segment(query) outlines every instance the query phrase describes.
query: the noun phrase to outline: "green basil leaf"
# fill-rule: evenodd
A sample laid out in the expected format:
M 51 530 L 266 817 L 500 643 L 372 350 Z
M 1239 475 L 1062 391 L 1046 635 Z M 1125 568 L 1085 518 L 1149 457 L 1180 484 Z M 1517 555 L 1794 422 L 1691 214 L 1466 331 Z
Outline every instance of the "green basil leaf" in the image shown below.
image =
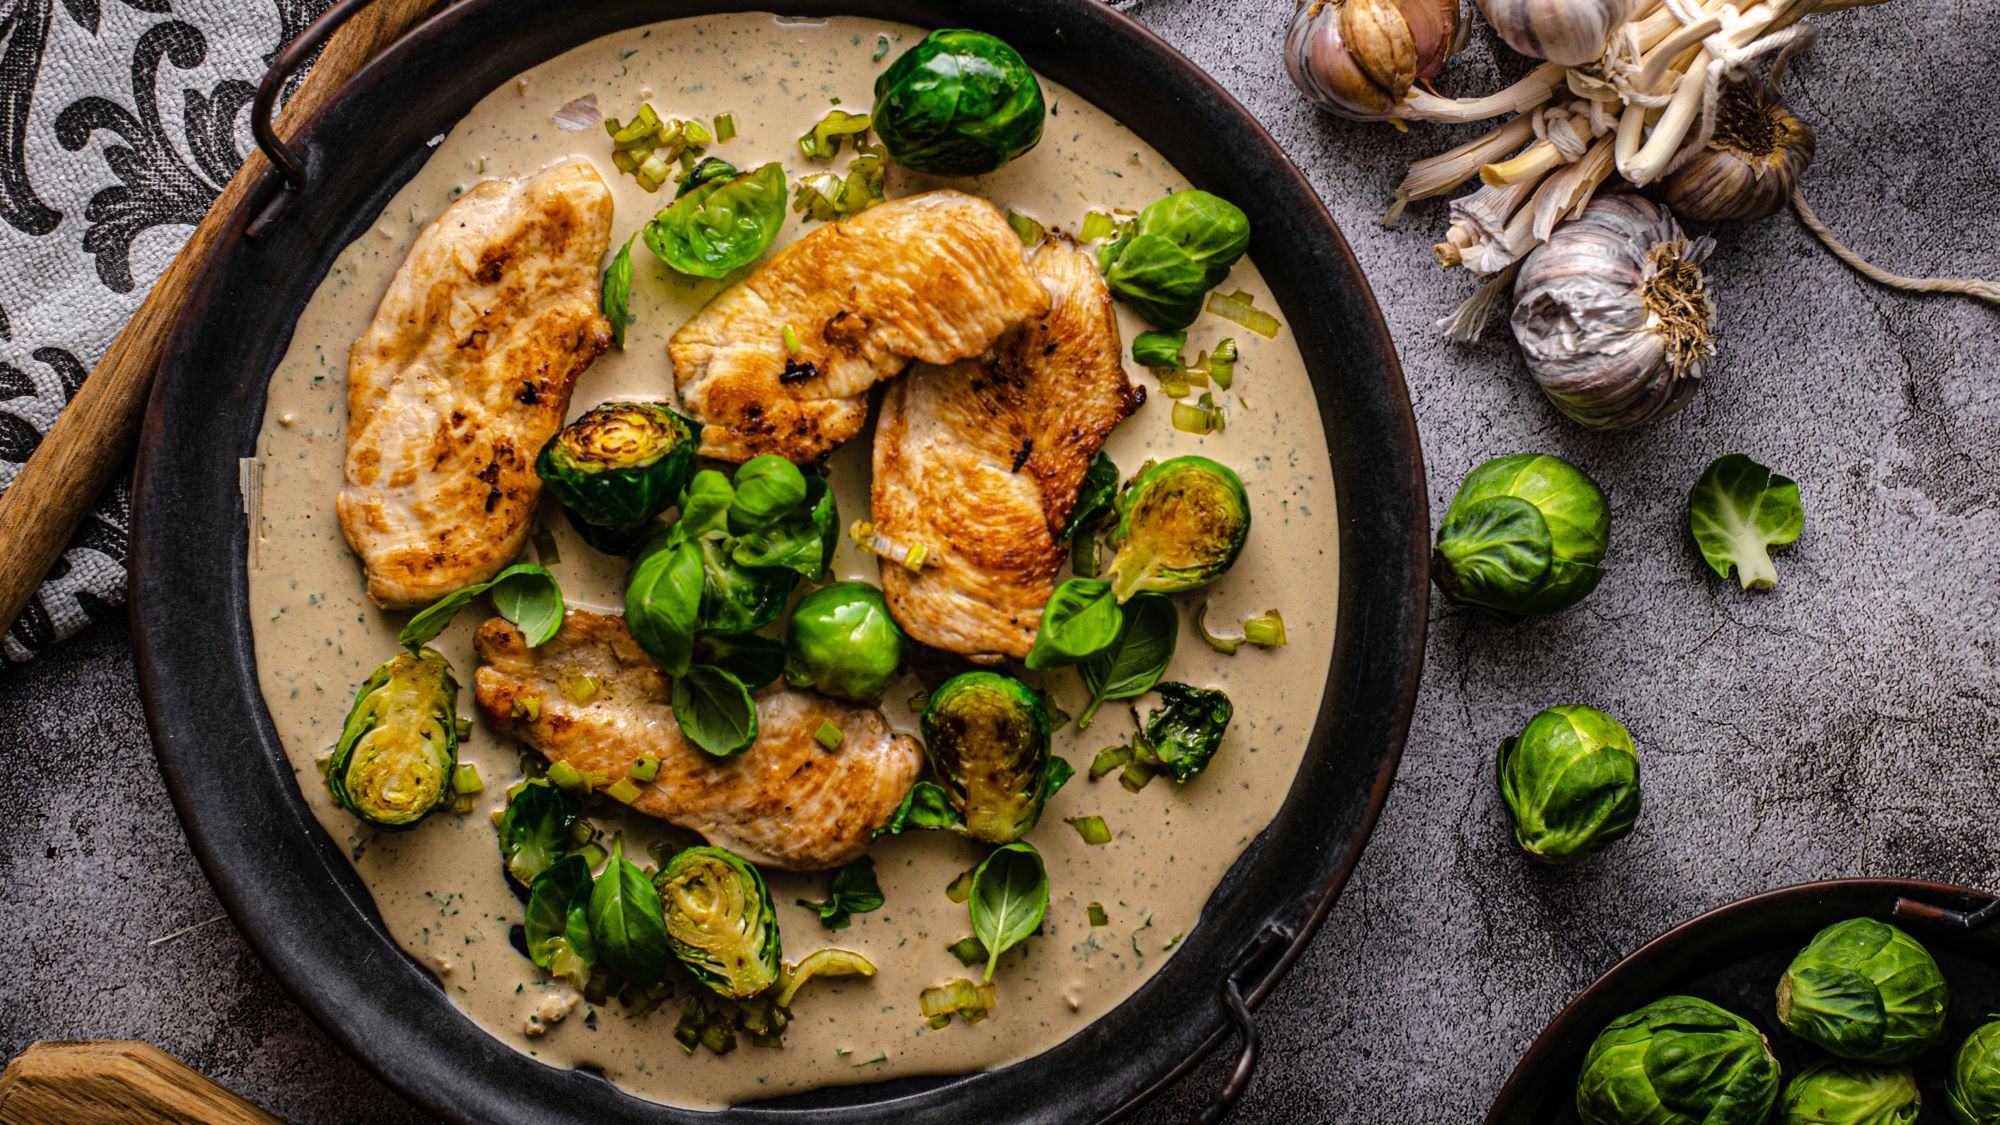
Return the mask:
M 806 500 L 808 489 L 806 477 L 798 467 L 783 457 L 767 454 L 753 458 L 739 466 L 734 477 L 734 498 L 727 514 L 729 531 L 736 534 L 768 528 L 799 507 Z
M 871 857 L 863 856 L 837 870 L 832 878 L 830 898 L 820 901 L 798 899 L 797 904 L 817 912 L 823 926 L 830 930 L 844 929 L 851 924 L 851 914 L 872 912 L 884 904 Z
M 695 663 L 716 666 L 736 677 L 749 690 L 754 692 L 774 682 L 783 672 L 786 655 L 784 645 L 779 641 L 754 634 L 736 636 L 702 635 L 696 638 L 694 646 Z
M 641 556 L 628 582 L 625 601 L 626 625 L 641 648 L 667 675 L 683 675 L 689 666 L 704 586 L 704 568 L 700 551 L 693 543 L 674 542 L 671 535 L 659 538 Z
M 489 581 L 457 589 L 413 616 L 398 635 L 398 642 L 415 651 L 437 637 L 460 611 L 480 595 L 492 591 L 496 610 L 523 630 L 530 648 L 546 642 L 561 626 L 564 608 L 561 592 L 550 572 L 538 564 L 522 563 L 506 568 Z
M 1152 689 L 1166 670 L 1175 653 L 1180 627 L 1177 609 L 1171 599 L 1161 594 L 1148 593 L 1136 595 L 1122 607 L 1124 626 L 1115 644 L 1084 661 L 1079 669 L 1086 688 L 1091 692 L 1090 702 L 1078 720 L 1079 728 L 1086 727 L 1104 701 L 1137 698 Z
M 672 710 L 684 733 L 697 746 L 711 755 L 725 757 L 740 753 L 754 743 L 758 730 L 758 719 L 755 704 L 742 681 L 722 668 L 706 665 L 694 665 L 674 681 L 671 699 Z
M 568 849 L 570 828 L 580 814 L 580 803 L 576 796 L 540 778 L 527 782 L 508 803 L 499 828 L 499 845 L 502 857 L 510 876 L 525 886 L 532 886 L 539 875 L 559 860 Z
M 1088 531 L 1111 513 L 1118 488 L 1120 475 L 1118 467 L 1110 458 L 1100 451 L 1089 466 L 1079 489 L 1078 497 L 1060 541 L 1070 539 L 1080 531 Z M 1091 577 L 1095 576 L 1078 570 L 1078 577 Z
M 627 983 L 643 988 L 659 980 L 665 969 L 669 948 L 661 901 L 652 883 L 640 868 L 622 857 L 622 836 L 614 839 L 610 861 L 590 892 L 587 926 L 602 965 Z
M 680 515 L 674 530 L 684 539 L 690 540 L 727 534 L 726 515 L 734 500 L 734 489 L 727 477 L 717 470 L 704 469 L 694 476 L 679 503 Z
M 964 818 L 952 806 L 944 789 L 933 781 L 919 781 L 914 783 L 887 823 L 875 832 L 871 838 L 917 830 L 950 830 L 963 831 Z
M 1027 842 L 1016 842 L 994 850 L 974 871 L 968 905 L 974 936 L 988 949 L 988 958 L 983 980 L 990 982 L 1000 954 L 1028 937 L 1042 923 L 1048 904 L 1049 888 L 1045 869 L 1039 853 Z
M 1026 667 L 1033 670 L 1043 670 L 1076 664 L 1117 643 L 1124 620 L 1109 581 L 1090 578 L 1072 578 L 1056 589 L 1045 608 L 1035 643 L 1025 660 Z
M 808 477 L 806 501 L 766 528 L 741 535 L 734 540 L 731 559 L 739 565 L 754 568 L 778 568 L 790 570 L 809 580 L 817 580 L 825 575 L 838 537 L 838 517 L 832 493 L 822 477 Z
M 551 969 L 558 942 L 564 942 L 586 965 L 595 966 L 597 956 L 587 917 L 593 894 L 593 881 L 589 863 L 580 855 L 568 855 L 545 868 L 533 881 L 523 923 L 525 941 L 530 959 L 540 968 Z
M 630 251 L 632 239 L 628 238 L 608 268 L 603 279 L 601 295 L 601 310 L 611 325 L 616 346 L 622 350 L 624 346 L 626 330 L 629 323 L 629 297 L 633 276 L 633 267 Z
M 1796 482 L 1740 454 L 1731 453 L 1715 460 L 1701 475 L 1690 494 L 1690 529 L 1705 560 L 1720 577 L 1728 578 L 1733 566 L 1743 589 L 1770 589 L 1779 578 L 1767 548 L 1794 543 L 1803 530 L 1804 514 Z

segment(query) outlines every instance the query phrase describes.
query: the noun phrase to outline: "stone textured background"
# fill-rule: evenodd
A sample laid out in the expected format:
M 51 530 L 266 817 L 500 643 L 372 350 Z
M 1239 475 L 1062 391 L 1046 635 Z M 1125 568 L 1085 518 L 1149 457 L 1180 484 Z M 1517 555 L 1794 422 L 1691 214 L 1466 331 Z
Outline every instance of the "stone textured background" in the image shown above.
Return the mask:
M 1238 1121 L 1460 1123 L 1477 1120 L 1524 1046 L 1578 988 L 1668 925 L 1746 894 L 1802 880 L 1867 873 L 2000 885 L 2000 842 L 1993 830 L 2000 743 L 2000 312 L 1962 299 L 1912 299 L 1872 287 L 1840 267 L 1789 217 L 1720 232 L 1709 276 L 1722 308 L 1723 345 L 1709 385 L 1683 414 L 1636 433 L 1591 434 L 1559 417 L 1528 381 L 1503 330 L 1470 349 L 1442 344 L 1432 326 L 1471 286 L 1431 264 L 1443 208 L 1420 205 L 1393 231 L 1376 222 L 1404 162 L 1454 144 L 1469 131 L 1354 126 L 1312 112 L 1293 94 L 1278 57 L 1290 0 L 1144 0 L 1126 6 L 1212 72 L 1262 119 L 1309 174 L 1361 255 L 1400 347 L 1423 437 L 1435 516 L 1466 471 L 1489 456 L 1532 449 L 1560 453 L 1590 470 L 1611 496 L 1615 525 L 1606 581 L 1579 610 L 1506 630 L 1440 606 L 1433 615 L 1426 680 L 1399 780 L 1358 875 L 1308 954 L 1261 1014 L 1268 1050 Z M 290 1003 L 221 914 L 187 847 L 150 757 L 123 627 L 103 627 L 0 681 L 0 932 L 14 937 L 16 966 L 0 998 L 0 1054 L 42 1037 L 135 1037 L 154 1041 L 280 1113 L 302 1122 L 413 1121 L 417 1116 L 343 1054 Z M 1855 246 L 1905 270 L 2000 277 L 2000 135 L 1986 86 L 2000 32 L 2000 7 L 1987 0 L 1942 0 L 1863 9 L 1824 20 L 1823 42 L 1794 68 L 1788 94 L 1819 130 L 1819 157 L 1806 182 L 1820 214 Z M 1539 708 L 1564 701 L 1598 704 L 1628 723 L 1645 760 L 1646 809 L 1634 838 L 1573 871 L 1531 868 L 1512 848 L 1490 777 L 1494 744 Z M 1799 479 L 1808 517 L 1803 539 L 1779 558 L 1780 588 L 1752 597 L 1709 575 L 1685 532 L 1685 491 L 1711 458 L 1741 450 Z M 1496 61 L 1481 39 L 1445 73 L 1447 91 L 1486 92 L 1523 68 Z M 1224 1077 L 1212 1061 L 1145 1116 L 1182 1120 Z

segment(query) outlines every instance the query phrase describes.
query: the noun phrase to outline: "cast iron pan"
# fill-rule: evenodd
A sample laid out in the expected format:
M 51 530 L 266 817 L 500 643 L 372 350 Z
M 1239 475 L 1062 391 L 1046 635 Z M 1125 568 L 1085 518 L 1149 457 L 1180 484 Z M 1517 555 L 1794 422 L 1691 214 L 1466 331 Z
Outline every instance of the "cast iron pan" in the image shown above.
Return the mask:
M 1122 14 L 1083 0 L 603 0 L 466 0 L 425 23 L 369 66 L 293 140 L 290 164 L 261 120 L 257 132 L 278 165 L 227 226 L 180 319 L 149 408 L 136 471 L 132 602 L 142 695 L 162 771 L 197 856 L 242 932 L 306 1010 L 383 1079 L 441 1118 L 485 1122 L 1073 1122 L 1122 1116 L 1236 1032 L 1243 1038 L 1239 1066 L 1213 1111 L 1218 1117 L 1248 1081 L 1256 1043 L 1250 1013 L 1301 951 L 1349 876 L 1393 779 L 1418 683 L 1426 608 L 1427 507 L 1416 431 L 1390 338 L 1357 263 L 1312 189 L 1245 109 L 1189 62 Z M 386 935 L 363 885 L 304 804 L 258 691 L 246 605 L 245 532 L 237 459 L 253 454 L 268 382 L 307 300 L 341 248 L 364 231 L 431 152 L 425 143 L 515 74 L 581 43 L 639 23 L 747 7 L 799 16 L 856 14 L 926 26 L 972 26 L 1004 36 L 1039 70 L 1123 120 L 1195 183 L 1241 204 L 1254 224 L 1251 253 L 1279 299 L 1281 316 L 1314 374 L 1339 509 L 1338 635 L 1305 760 L 1282 812 L 1226 875 L 1182 949 L 1125 1004 L 1052 1050 L 998 1071 L 832 1088 L 712 1114 L 665 1107 L 624 1094 L 593 1074 L 541 1065 L 478 1030 Z M 266 111 L 284 76 L 361 0 L 342 0 L 281 57 L 258 105 Z
M 2000 1010 L 2000 913 L 2000 899 L 1981 891 L 1938 883 L 1897 879 L 1849 879 L 1797 885 L 1740 900 L 1672 929 L 1613 967 L 1555 1018 L 1522 1058 L 1490 1109 L 1485 1125 L 1575 1125 L 1574 1085 L 1589 1045 L 1610 1021 L 1667 994 L 1688 994 L 1709 1000 L 1753 1022 L 1768 1038 L 1788 1080 L 1825 1053 L 1786 1032 L 1775 1016 L 1775 988 L 1792 958 L 1823 927 L 1854 917 L 1874 917 L 1904 928 L 1934 955 L 1946 976 L 1950 997 L 1944 1040 L 1914 1064 L 1928 1119 L 1944 1119 L 1944 1073 L 1963 1038 Z

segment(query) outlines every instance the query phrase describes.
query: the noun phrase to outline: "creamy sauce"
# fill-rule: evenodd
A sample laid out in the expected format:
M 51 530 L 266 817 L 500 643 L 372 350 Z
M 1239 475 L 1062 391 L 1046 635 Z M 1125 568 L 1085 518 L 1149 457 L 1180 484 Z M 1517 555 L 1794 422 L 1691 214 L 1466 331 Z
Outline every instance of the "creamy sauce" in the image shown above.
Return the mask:
M 798 995 L 785 1047 L 686 1056 L 671 1036 L 680 1001 L 635 1018 L 618 1002 L 570 1007 L 573 991 L 541 975 L 508 941 L 524 910 L 505 882 L 490 815 L 519 774 L 520 747 L 477 722 L 459 751 L 487 783 L 472 814 L 437 813 L 410 833 L 377 833 L 331 803 L 315 766 L 334 741 L 355 686 L 395 651 L 403 616 L 374 608 L 333 514 L 345 441 L 345 360 L 416 234 L 465 188 L 487 177 L 524 175 L 574 155 L 594 160 L 616 196 L 615 249 L 672 196 L 647 193 L 613 167 L 602 127 L 562 132 L 549 114 L 585 93 L 621 120 L 650 100 L 664 117 L 735 116 L 739 137 L 709 150 L 744 168 L 779 159 L 791 175 L 829 167 L 804 161 L 794 143 L 836 100 L 865 112 L 876 73 L 924 32 L 852 17 L 805 23 L 749 13 L 663 23 L 601 38 L 533 69 L 477 104 L 366 233 L 343 252 L 313 297 L 272 380 L 257 459 L 262 495 L 252 541 L 249 590 L 262 690 L 305 797 L 328 832 L 348 849 L 392 936 L 436 974 L 454 1003 L 492 1035 L 556 1067 L 594 1066 L 626 1090 L 667 1103 L 710 1107 L 832 1084 L 998 1067 L 1048 1049 L 1114 1008 L 1169 957 L 1225 871 L 1280 807 L 1295 774 L 1317 708 L 1334 631 L 1335 517 L 1326 446 L 1306 371 L 1287 332 L 1270 341 L 1209 315 L 1191 328 L 1188 355 L 1233 336 L 1242 350 L 1224 432 L 1198 437 L 1170 428 L 1170 403 L 1144 373 L 1150 400 L 1106 446 L 1128 478 L 1145 460 L 1198 451 L 1237 468 L 1249 490 L 1255 527 L 1240 561 L 1217 586 L 1180 598 L 1184 629 L 1168 679 L 1225 688 L 1237 708 L 1223 748 L 1205 774 L 1182 788 L 1160 779 L 1137 794 L 1084 773 L 1096 751 L 1130 738 L 1129 709 L 1109 703 L 1087 731 L 1064 725 L 1054 745 L 1080 772 L 1052 801 L 1031 837 L 1047 863 L 1052 898 L 1042 931 L 1000 959 L 998 1009 L 984 1023 L 928 1029 L 917 1008 L 921 988 L 976 974 L 946 950 L 971 931 L 967 911 L 944 892 L 985 850 L 955 836 L 922 832 L 884 840 L 872 849 L 887 905 L 832 933 L 794 900 L 826 897 L 827 876 L 768 872 L 789 961 L 827 944 L 860 950 L 880 968 L 870 981 L 813 981 Z M 1074 231 L 1088 209 L 1134 211 L 1186 183 L 1149 146 L 1085 101 L 1044 80 L 1051 113 L 1041 145 L 997 174 L 958 184 L 1051 226 Z M 674 276 L 637 244 L 627 348 L 603 356 L 577 383 L 571 416 L 607 398 L 673 398 L 666 341 L 724 283 Z M 540 519 L 560 545 L 553 571 L 572 605 L 618 611 L 627 563 L 586 549 L 549 504 Z M 1195 634 L 1193 607 L 1205 599 L 1218 632 L 1273 606 L 1283 610 L 1290 647 L 1217 655 Z M 488 610 L 471 606 L 434 644 L 456 665 L 462 714 L 474 716 L 472 633 Z M 832 458 L 843 523 L 866 514 L 869 434 Z M 686 836 L 640 816 L 602 818 L 642 863 L 645 842 Z M 1062 818 L 1100 814 L 1115 834 L 1108 846 L 1087 847 Z M 842 576 L 876 580 L 876 563 L 843 540 L 835 565 Z M 1275 312 L 1270 292 L 1246 258 L 1221 288 L 1244 287 Z M 898 726 L 915 729 L 904 701 L 920 686 L 912 677 L 890 689 L 884 703 Z M 1076 675 L 1045 677 L 1069 712 L 1085 703 Z M 934 185 L 895 169 L 891 196 Z M 529 1036 L 530 1015 L 568 1014 Z M 1110 924 L 1089 926 L 1089 903 L 1102 903 Z M 1146 326 L 1122 310 L 1125 341 Z M 790 215 L 781 243 L 809 228 Z

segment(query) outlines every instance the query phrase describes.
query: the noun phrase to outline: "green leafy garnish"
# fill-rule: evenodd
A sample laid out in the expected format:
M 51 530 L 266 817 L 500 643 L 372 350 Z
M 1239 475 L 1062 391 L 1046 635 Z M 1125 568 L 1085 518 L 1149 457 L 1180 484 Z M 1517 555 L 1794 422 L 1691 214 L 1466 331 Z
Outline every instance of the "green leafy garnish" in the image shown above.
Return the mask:
M 499 848 L 509 874 L 523 886 L 531 886 L 539 875 L 555 863 L 569 848 L 571 828 L 580 814 L 580 803 L 575 795 L 539 778 L 527 781 L 509 800 L 499 827 Z
M 720 757 L 732 756 L 746 750 L 757 738 L 758 722 L 755 704 L 741 680 L 721 668 L 705 665 L 693 665 L 672 684 L 671 706 L 676 719 L 691 742 L 709 754 Z
M 1148 368 L 1178 370 L 1184 367 L 1179 354 L 1186 344 L 1186 334 L 1183 330 L 1170 332 L 1154 330 L 1141 333 L 1133 339 L 1132 354 L 1135 362 Z
M 614 345 L 623 350 L 629 318 L 628 306 L 633 270 L 630 248 L 632 239 L 628 238 L 609 266 L 603 280 L 601 294 L 601 310 L 612 326 Z
M 1718 575 L 1727 579 L 1733 565 L 1743 589 L 1769 589 L 1777 583 L 1778 575 L 1767 548 L 1795 543 L 1803 528 L 1804 515 L 1796 481 L 1771 471 L 1742 454 L 1732 453 L 1715 460 L 1701 475 L 1690 494 L 1690 528 L 1703 557 Z
M 538 966 L 567 979 L 581 989 L 599 960 L 589 920 L 589 907 L 593 897 L 593 881 L 589 863 L 580 855 L 569 855 L 548 866 L 533 879 L 523 922 L 524 936 L 530 959 Z
M 851 914 L 873 912 L 885 903 L 874 869 L 874 860 L 866 855 L 839 868 L 832 877 L 829 899 L 818 901 L 799 899 L 796 904 L 817 912 L 821 923 L 827 930 L 839 930 L 851 925 Z
M 1153 688 L 1167 668 L 1175 652 L 1179 631 L 1178 611 L 1170 598 L 1160 594 L 1139 594 L 1122 606 L 1123 626 L 1114 644 L 1083 661 L 1078 668 L 1092 699 L 1078 720 L 1079 728 L 1087 727 L 1103 701 L 1140 697 Z
M 700 184 L 679 197 L 643 228 L 644 242 L 661 261 L 682 274 L 719 279 L 759 258 L 775 239 L 784 221 L 787 191 L 784 167 L 774 162 L 726 180 L 716 179 Z
M 607 866 L 590 892 L 588 913 L 589 931 L 603 965 L 627 983 L 645 987 L 658 980 L 664 971 L 669 950 L 659 894 L 641 869 L 622 856 L 622 837 L 615 838 Z
M 915 830 L 942 830 L 963 829 L 964 819 L 952 806 L 944 789 L 934 782 L 919 781 L 914 783 L 887 823 L 873 835 L 877 837 Z
M 1037 850 L 1025 842 L 1016 842 L 996 849 L 974 870 L 968 908 L 975 936 L 989 951 L 983 980 L 990 983 L 1000 955 L 1029 936 L 1042 923 L 1048 904 L 1049 888 L 1045 868 Z
M 482 594 L 490 594 L 496 611 L 520 628 L 529 646 L 536 647 L 552 638 L 562 624 L 565 604 L 559 587 L 552 575 L 540 564 L 522 563 L 508 567 L 487 582 L 459 588 L 413 616 L 398 635 L 399 642 L 415 651 L 438 636 L 461 609 Z
M 1035 642 L 1024 662 L 1029 669 L 1043 670 L 1077 664 L 1115 644 L 1123 627 L 1123 618 L 1110 581 L 1091 578 L 1072 578 L 1058 587 L 1046 605 Z

